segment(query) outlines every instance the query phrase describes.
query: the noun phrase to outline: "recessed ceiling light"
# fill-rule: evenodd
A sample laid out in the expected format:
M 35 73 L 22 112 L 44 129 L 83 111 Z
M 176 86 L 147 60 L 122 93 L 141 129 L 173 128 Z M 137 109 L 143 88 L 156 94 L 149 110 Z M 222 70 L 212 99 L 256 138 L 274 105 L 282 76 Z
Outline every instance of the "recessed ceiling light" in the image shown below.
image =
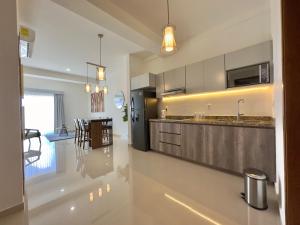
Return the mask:
M 75 206 L 71 206 L 70 209 L 70 211 L 74 211 L 75 210 Z
M 72 70 L 70 68 L 66 68 L 66 71 L 69 72 Z
M 62 187 L 62 189 L 60 189 L 60 192 L 64 192 L 65 191 Z

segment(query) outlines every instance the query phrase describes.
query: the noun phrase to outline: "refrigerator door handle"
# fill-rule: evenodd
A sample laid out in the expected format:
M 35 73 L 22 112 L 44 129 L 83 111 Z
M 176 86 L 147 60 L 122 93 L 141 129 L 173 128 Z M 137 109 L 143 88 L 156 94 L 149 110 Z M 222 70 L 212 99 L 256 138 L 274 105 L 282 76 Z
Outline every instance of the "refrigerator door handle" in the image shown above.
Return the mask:
M 139 113 L 137 113 L 139 112 L 135 113 L 135 120 L 138 121 L 139 121 Z
M 132 96 L 131 101 L 131 119 L 133 123 L 135 119 L 135 114 L 134 103 L 134 99 Z

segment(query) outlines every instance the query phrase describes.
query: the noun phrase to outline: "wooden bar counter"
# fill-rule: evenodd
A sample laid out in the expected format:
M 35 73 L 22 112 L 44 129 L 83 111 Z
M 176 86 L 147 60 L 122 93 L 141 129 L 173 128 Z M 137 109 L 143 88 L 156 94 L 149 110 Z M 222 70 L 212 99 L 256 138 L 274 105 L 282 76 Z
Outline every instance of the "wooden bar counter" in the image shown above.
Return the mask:
M 94 119 L 87 121 L 89 122 L 90 132 L 90 146 L 93 148 L 91 149 L 95 149 L 111 145 L 113 144 L 113 127 L 112 118 L 102 118 L 100 119 Z

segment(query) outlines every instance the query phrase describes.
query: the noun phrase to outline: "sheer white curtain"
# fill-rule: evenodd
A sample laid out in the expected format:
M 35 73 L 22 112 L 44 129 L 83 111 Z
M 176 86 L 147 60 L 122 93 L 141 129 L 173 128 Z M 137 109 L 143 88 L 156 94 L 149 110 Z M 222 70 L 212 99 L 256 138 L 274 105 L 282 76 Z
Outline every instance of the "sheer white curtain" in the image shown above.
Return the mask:
M 58 133 L 60 128 L 62 128 L 63 125 L 65 125 L 65 120 L 64 103 L 64 95 L 62 94 L 54 94 L 54 122 L 55 132 Z

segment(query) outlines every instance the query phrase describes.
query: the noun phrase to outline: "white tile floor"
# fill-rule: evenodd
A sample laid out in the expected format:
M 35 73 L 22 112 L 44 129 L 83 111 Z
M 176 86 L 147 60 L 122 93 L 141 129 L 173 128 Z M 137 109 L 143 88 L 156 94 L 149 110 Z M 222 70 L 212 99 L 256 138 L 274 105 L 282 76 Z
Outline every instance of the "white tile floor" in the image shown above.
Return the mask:
M 243 188 L 243 178 L 235 176 L 153 152 L 143 152 L 131 149 L 125 140 L 115 139 L 114 145 L 103 149 L 84 151 L 76 147 L 71 140 L 51 144 L 43 140 L 42 154 L 40 160 L 33 164 L 26 167 L 26 190 L 28 198 L 29 225 L 151 225 L 279 225 L 279 219 L 276 200 L 273 187 L 269 187 L 268 192 L 269 209 L 265 211 L 259 211 L 247 206 L 239 196 Z M 5 225 L 18 224 L 5 221 Z M 1 219 L 0 224 L 4 224 Z

